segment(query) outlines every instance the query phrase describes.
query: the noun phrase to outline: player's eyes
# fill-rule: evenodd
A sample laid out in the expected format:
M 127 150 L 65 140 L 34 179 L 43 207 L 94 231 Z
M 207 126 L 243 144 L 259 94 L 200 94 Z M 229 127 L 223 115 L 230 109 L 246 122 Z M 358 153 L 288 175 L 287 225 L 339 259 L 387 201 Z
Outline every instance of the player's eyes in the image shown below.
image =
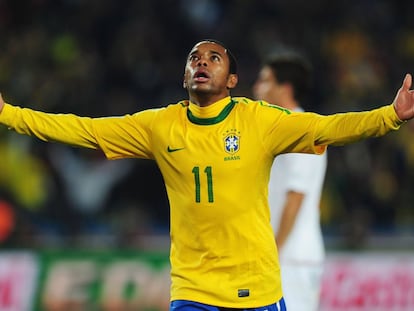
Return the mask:
M 200 56 L 193 54 L 188 57 L 188 61 L 192 62 L 197 61 L 198 61 L 202 58 Z M 211 57 L 210 55 L 210 60 L 214 62 L 217 62 L 221 60 L 221 57 L 218 55 L 212 55 Z
M 190 55 L 188 59 L 190 61 L 195 61 L 199 59 L 200 58 L 196 55 Z

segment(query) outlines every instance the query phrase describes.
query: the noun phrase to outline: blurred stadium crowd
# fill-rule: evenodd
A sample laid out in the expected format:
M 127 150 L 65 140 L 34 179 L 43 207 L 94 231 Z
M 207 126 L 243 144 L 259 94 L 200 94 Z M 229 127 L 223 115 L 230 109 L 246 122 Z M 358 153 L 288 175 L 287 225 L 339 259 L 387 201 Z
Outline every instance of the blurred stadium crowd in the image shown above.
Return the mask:
M 293 47 L 304 53 L 314 65 L 313 95 L 305 105 L 305 109 L 324 114 L 336 112 L 370 109 L 391 102 L 406 72 L 414 73 L 414 2 L 397 0 L 330 1 L 326 0 L 305 1 L 187 0 L 120 1 L 108 0 L 0 0 L 0 89 L 5 100 L 17 105 L 53 112 L 68 112 L 94 117 L 132 113 L 146 108 L 163 106 L 187 97 L 182 85 L 185 59 L 189 50 L 196 41 L 208 37 L 223 41 L 238 58 L 240 82 L 233 95 L 250 97 L 252 84 L 257 74 L 262 57 L 271 52 Z M 100 152 L 44 143 L 0 128 L 0 246 L 9 248 L 86 247 L 140 247 L 140 237 L 155 234 L 168 234 L 168 204 L 161 176 L 154 163 L 142 160 L 107 161 Z M 367 238 L 374 234 L 393 236 L 414 236 L 414 123 L 408 123 L 397 133 L 345 147 L 333 147 L 328 150 L 329 164 L 322 205 L 322 220 L 326 236 L 341 236 L 339 247 L 363 247 Z

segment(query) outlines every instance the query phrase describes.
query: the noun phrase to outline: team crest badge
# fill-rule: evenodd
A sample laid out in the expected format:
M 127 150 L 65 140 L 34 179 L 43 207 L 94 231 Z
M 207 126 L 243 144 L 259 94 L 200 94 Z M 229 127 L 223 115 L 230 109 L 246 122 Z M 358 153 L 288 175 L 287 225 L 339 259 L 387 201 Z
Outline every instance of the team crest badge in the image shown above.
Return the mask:
M 224 141 L 224 147 L 226 152 L 230 154 L 233 154 L 239 151 L 240 147 L 240 137 L 236 130 L 232 130 L 234 131 L 229 131 L 225 134 Z

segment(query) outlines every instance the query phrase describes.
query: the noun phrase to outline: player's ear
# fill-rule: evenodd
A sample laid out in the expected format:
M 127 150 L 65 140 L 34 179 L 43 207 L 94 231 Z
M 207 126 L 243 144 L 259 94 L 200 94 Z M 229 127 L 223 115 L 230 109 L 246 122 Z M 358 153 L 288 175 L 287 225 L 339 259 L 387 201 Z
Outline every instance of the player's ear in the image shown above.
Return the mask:
M 227 87 L 228 89 L 232 89 L 235 88 L 238 82 L 238 75 L 236 74 L 230 74 L 228 78 Z

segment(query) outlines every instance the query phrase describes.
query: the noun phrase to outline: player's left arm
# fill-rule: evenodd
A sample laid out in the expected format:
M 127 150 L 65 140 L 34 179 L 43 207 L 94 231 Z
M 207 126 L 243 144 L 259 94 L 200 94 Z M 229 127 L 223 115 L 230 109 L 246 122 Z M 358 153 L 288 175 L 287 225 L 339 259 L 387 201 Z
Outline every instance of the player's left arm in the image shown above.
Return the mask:
M 409 89 L 412 87 L 412 78 L 411 74 L 407 74 L 404 79 L 402 85 L 398 91 L 392 104 L 369 111 L 359 112 L 352 112 L 336 114 L 325 116 L 316 121 L 314 142 L 318 145 L 342 145 L 358 141 L 365 138 L 372 137 L 380 137 L 393 130 L 397 130 L 404 121 L 414 118 L 414 91 Z

